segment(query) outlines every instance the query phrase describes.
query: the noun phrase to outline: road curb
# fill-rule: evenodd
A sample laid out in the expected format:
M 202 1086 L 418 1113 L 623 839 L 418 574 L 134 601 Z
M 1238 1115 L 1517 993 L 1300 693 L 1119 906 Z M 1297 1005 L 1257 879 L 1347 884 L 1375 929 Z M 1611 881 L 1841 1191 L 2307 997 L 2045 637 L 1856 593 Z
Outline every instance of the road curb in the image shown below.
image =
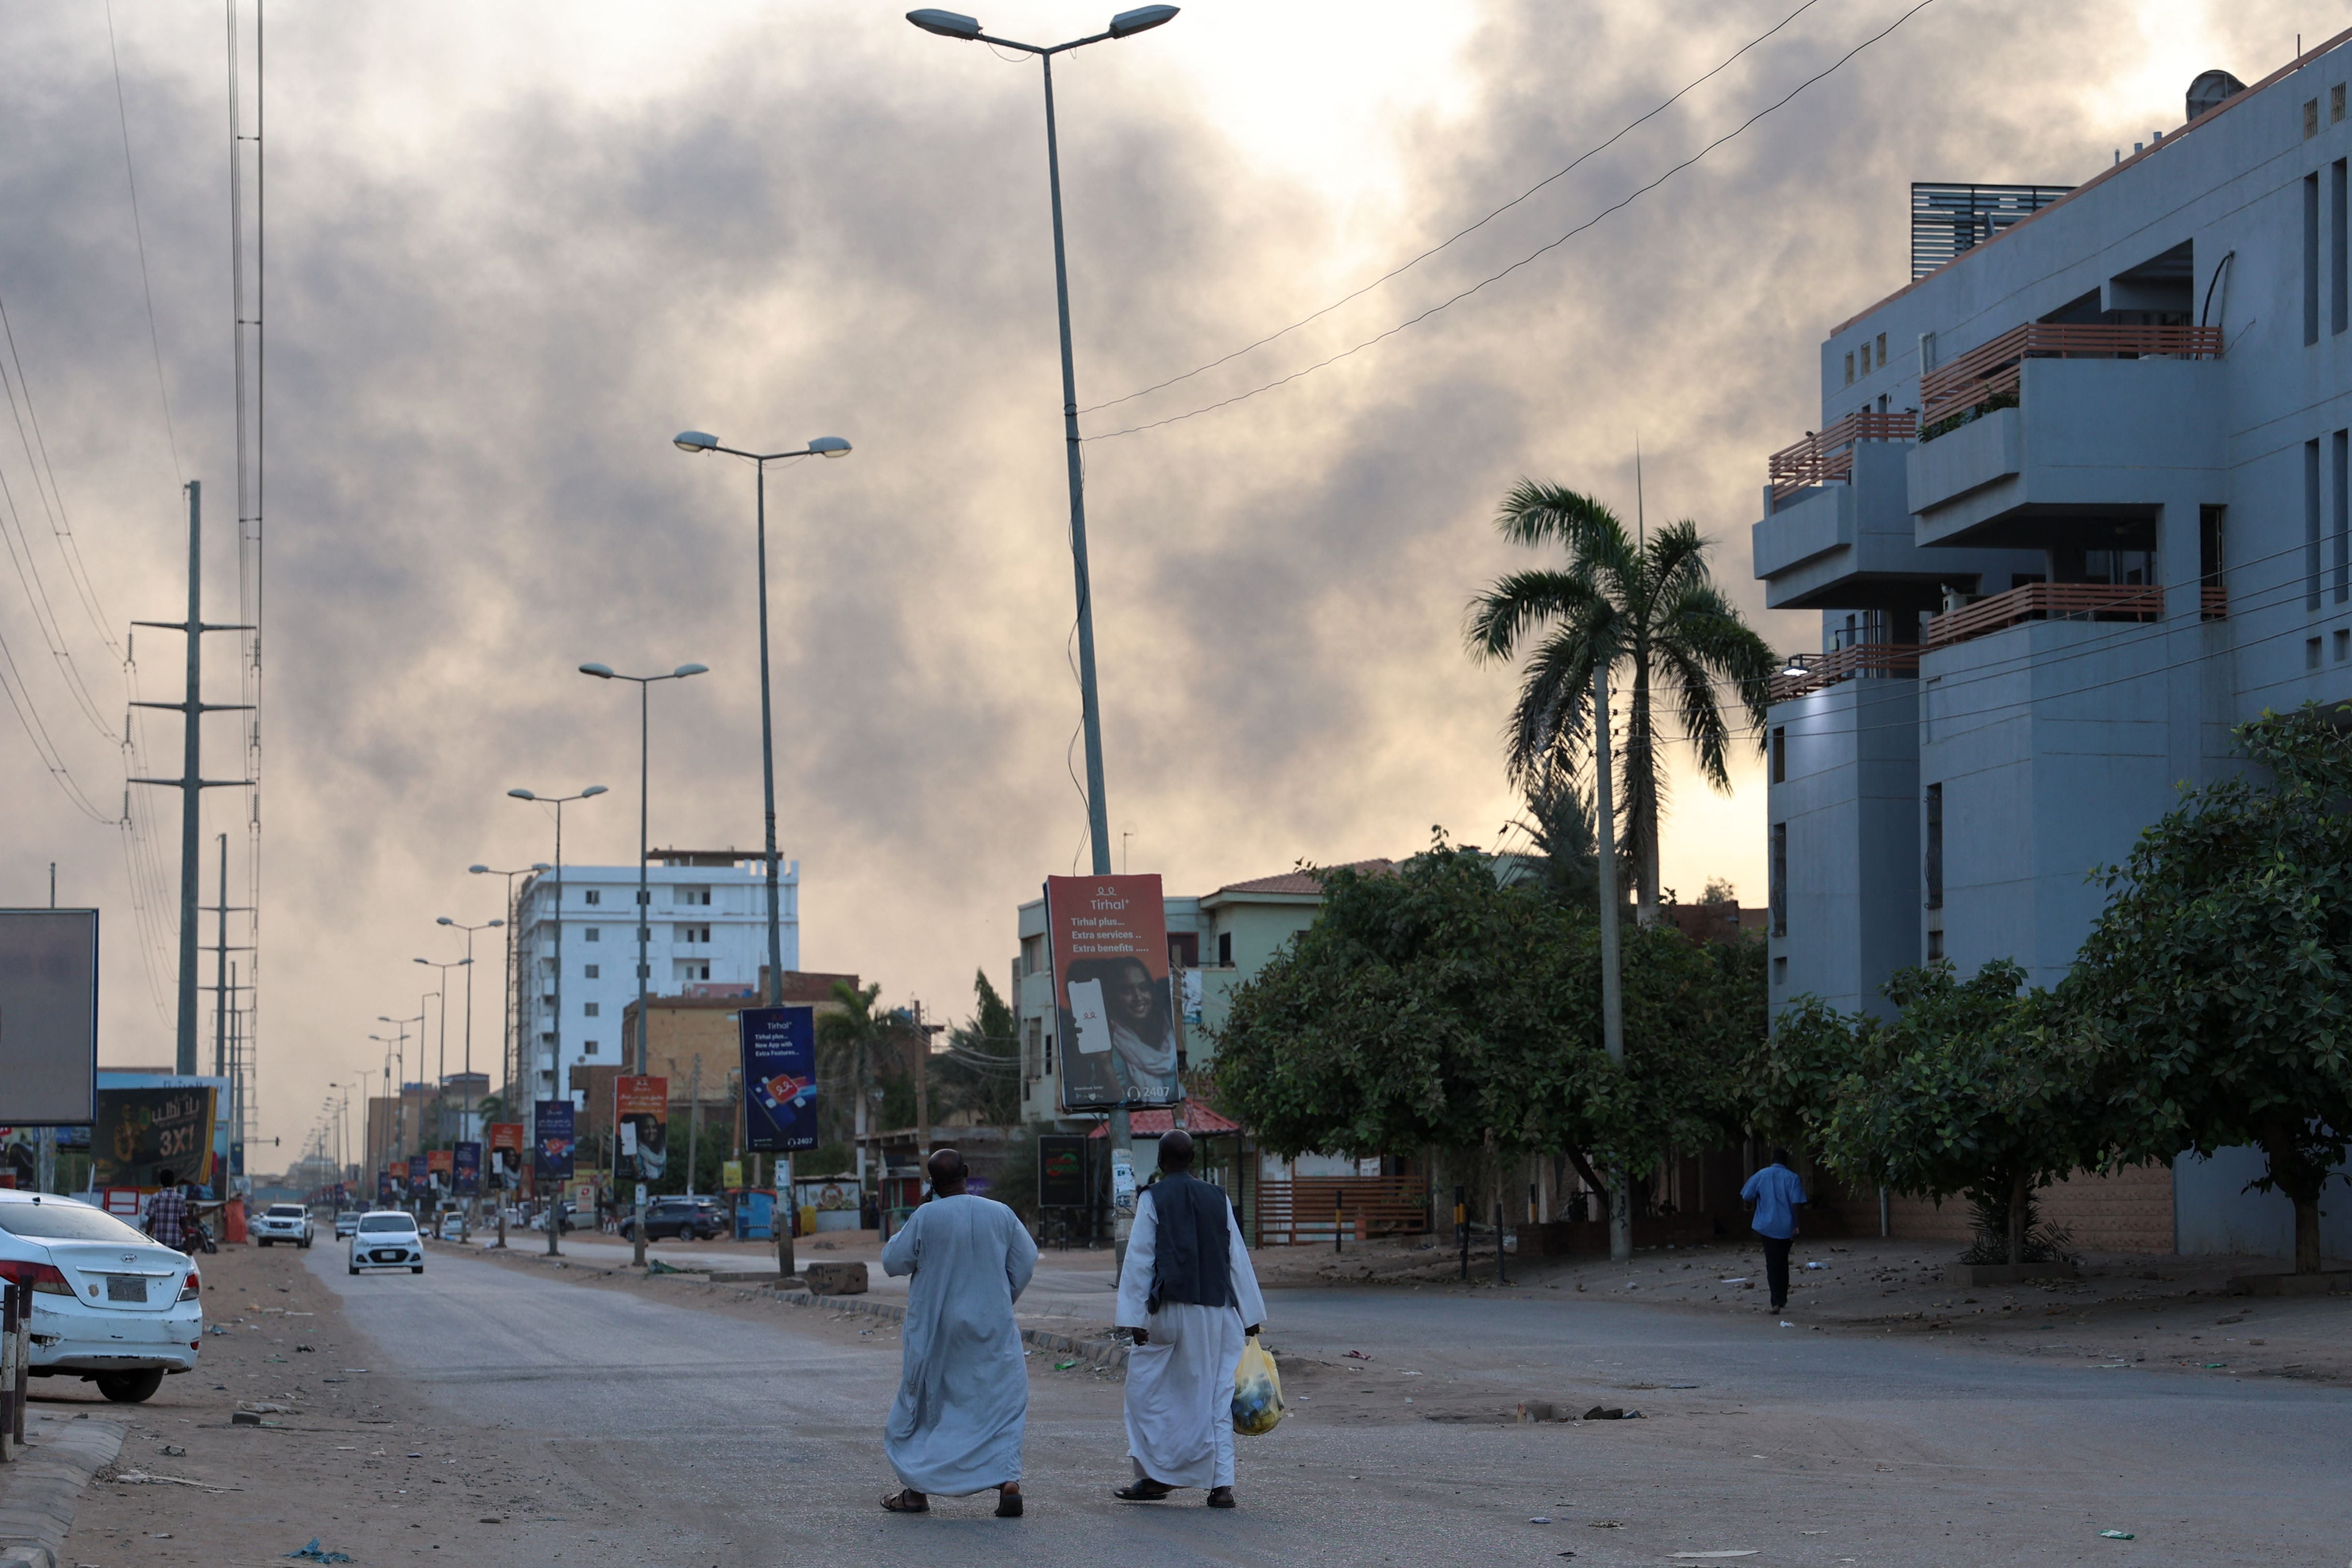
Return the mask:
M 28 1412 L 27 1440 L 19 1458 L 0 1469 L 0 1568 L 57 1568 L 57 1555 L 70 1530 L 79 1500 L 94 1475 L 119 1455 L 128 1427 L 118 1422 L 89 1417 L 59 1416 L 46 1411 Z
M 1019 1332 L 1024 1343 L 1042 1351 L 1073 1356 L 1102 1370 L 1125 1372 L 1130 1348 L 1126 1343 L 1084 1340 L 1036 1328 L 1022 1328 Z M 866 1301 L 853 1297 L 820 1296 L 803 1291 L 777 1291 L 774 1299 L 801 1308 L 819 1306 L 903 1324 L 907 1308 L 895 1303 Z

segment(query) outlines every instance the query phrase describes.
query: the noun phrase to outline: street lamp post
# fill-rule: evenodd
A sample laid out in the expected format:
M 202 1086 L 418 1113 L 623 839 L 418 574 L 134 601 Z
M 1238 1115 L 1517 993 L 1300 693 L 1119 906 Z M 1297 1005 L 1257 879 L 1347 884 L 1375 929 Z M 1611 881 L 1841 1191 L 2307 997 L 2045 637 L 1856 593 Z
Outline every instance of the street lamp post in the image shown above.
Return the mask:
M 443 989 L 436 994 L 444 1000 L 440 1014 L 439 1041 L 436 1089 L 436 1133 L 446 1131 L 446 970 L 452 967 L 467 967 L 467 990 L 470 996 L 470 967 L 473 961 L 469 956 L 457 960 L 439 964 L 420 956 L 414 960 L 416 964 L 436 969 Z M 458 1138 L 449 1140 L 451 1151 L 451 1194 L 455 1195 L 456 1176 L 454 1152 L 456 1144 L 463 1138 L 462 1124 Z
M 466 1085 L 460 1124 L 461 1140 L 479 1142 L 479 1133 L 473 1127 L 474 1104 L 471 1090 L 470 1046 L 472 983 L 471 967 L 473 963 L 472 944 L 474 932 L 484 929 L 503 928 L 506 923 L 502 918 L 476 925 L 467 925 L 443 915 L 436 918 L 436 924 L 464 932 L 467 939 L 467 954 L 463 962 L 467 969 L 463 1051 Z M 478 1189 L 481 1178 L 480 1157 L 482 1151 L 478 1148 L 477 1177 Z
M 470 874 L 495 874 L 506 877 L 506 982 L 508 999 L 505 1007 L 506 1021 L 502 1026 L 501 1072 L 507 1077 L 506 1091 L 511 1096 L 520 1071 L 520 1035 L 521 1007 L 519 977 L 516 972 L 516 936 L 519 919 L 514 885 L 516 876 L 543 873 L 551 869 L 547 862 L 534 862 L 527 868 L 499 870 L 478 862 L 467 868 Z
M 768 977 L 761 1000 L 768 1007 L 780 1005 L 782 968 L 778 838 L 776 821 L 769 622 L 764 517 L 764 472 L 767 463 L 814 455 L 830 459 L 847 455 L 853 448 L 847 440 L 834 436 L 814 438 L 801 450 L 758 454 L 725 446 L 707 432 L 685 431 L 674 437 L 674 445 L 689 454 L 718 452 L 753 461 L 757 473 L 757 565 L 764 817 L 766 840 Z
M 563 921 L 562 832 L 562 806 L 608 792 L 604 785 L 590 785 L 573 796 L 548 797 L 526 789 L 509 789 L 507 795 L 524 801 L 552 805 L 555 809 L 555 856 L 554 870 L 555 936 L 554 1019 L 552 1067 L 560 1065 L 561 1050 L 562 969 L 562 966 Z M 548 1197 L 548 1255 L 559 1256 L 560 1194 Z M 534 1092 L 531 1138 L 536 1150 L 536 1095 Z
M 380 1014 L 377 1021 L 394 1024 L 398 1031 L 396 1040 L 385 1041 L 392 1051 L 392 1060 L 399 1082 L 394 1083 L 388 1077 L 388 1092 L 391 1096 L 388 1134 L 391 1143 L 386 1160 L 387 1169 L 393 1157 L 397 1157 L 405 1140 L 404 1110 L 404 1052 L 407 1025 L 413 1022 L 418 1025 L 421 1050 L 422 1024 L 425 1016 L 423 1008 L 415 1019 L 394 1019 Z M 379 1040 L 384 1040 L 380 1036 L 371 1036 Z
M 651 685 L 667 680 L 679 680 L 708 672 L 708 666 L 698 663 L 681 664 L 667 674 L 643 676 L 621 674 L 604 664 L 591 662 L 579 666 L 581 673 L 601 679 L 634 682 L 640 688 L 641 730 L 639 883 L 636 898 L 637 998 L 635 1060 L 635 1074 L 642 1079 L 648 1071 L 649 935 L 650 902 L 646 861 L 648 849 L 649 728 L 649 692 Z M 633 1225 L 633 1257 L 635 1266 L 645 1267 L 647 1244 L 644 1214 L 637 1213 Z M 618 1126 L 616 1116 L 614 1133 L 617 1148 Z
M 1121 39 L 1163 25 L 1180 14 L 1176 5 L 1152 5 L 1116 14 L 1103 32 L 1047 47 L 985 35 L 978 19 L 955 12 L 927 8 L 908 12 L 906 18 L 918 28 L 943 37 L 1010 47 L 1039 57 L 1042 66 L 1062 381 L 1070 538 L 1076 590 L 1078 655 L 1093 873 L 1110 875 L 1112 863 L 1105 786 L 1078 420 L 1052 72 L 1053 57 L 1106 39 Z M 1129 1113 L 1123 1102 L 1110 1113 L 1109 1141 L 1118 1151 L 1132 1148 Z M 1122 1214 L 1114 1220 L 1115 1255 L 1122 1267 L 1131 1218 Z

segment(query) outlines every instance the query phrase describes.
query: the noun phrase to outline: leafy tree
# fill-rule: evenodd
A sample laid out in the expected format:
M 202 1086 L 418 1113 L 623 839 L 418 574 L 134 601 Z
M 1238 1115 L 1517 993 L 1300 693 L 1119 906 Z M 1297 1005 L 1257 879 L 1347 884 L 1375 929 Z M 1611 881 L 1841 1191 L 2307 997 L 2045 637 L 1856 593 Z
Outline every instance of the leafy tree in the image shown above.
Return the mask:
M 1620 841 L 1634 868 L 1641 924 L 1655 924 L 1660 897 L 1659 831 L 1666 784 L 1656 738 L 1658 690 L 1668 693 L 1704 779 L 1727 791 L 1730 730 L 1716 691 L 1718 680 L 1734 685 L 1749 724 L 1761 731 L 1774 655 L 1711 579 L 1706 542 L 1695 523 L 1678 520 L 1638 544 L 1610 509 L 1588 495 L 1524 480 L 1507 497 L 1496 522 L 1507 539 L 1533 548 L 1555 543 L 1568 551 L 1567 566 L 1507 573 L 1473 600 L 1465 634 L 1472 653 L 1482 661 L 1510 660 L 1533 644 L 1507 732 L 1507 762 L 1514 779 L 1529 781 L 1550 767 L 1588 768 L 1591 752 L 1591 695 L 1596 666 L 1610 666 L 1612 690 L 1626 693 L 1615 810 L 1623 815 Z M 1631 685 L 1617 685 L 1618 665 L 1625 666 Z
M 2082 950 L 2065 990 L 2095 1050 L 2127 1156 L 2158 1159 L 2248 1143 L 2263 1149 L 2268 1164 L 2255 1187 L 2284 1192 L 2294 1205 L 2296 1271 L 2320 1269 L 2320 1199 L 2352 1140 L 2352 708 L 2305 707 L 2287 716 L 2267 714 L 2237 731 L 2242 751 L 2265 777 L 2239 778 L 2199 789 L 2142 835 L 2126 862 L 2104 873 L 2112 899 Z
M 1997 1214 L 2006 1228 L 2008 1261 L 2026 1261 L 2027 1223 L 2032 1192 L 2105 1157 L 2100 1114 L 2085 1054 L 2073 1042 L 2060 1003 L 2046 990 L 2020 991 L 2025 972 L 2013 963 L 1997 959 L 1963 982 L 1947 963 L 1898 971 L 1885 990 L 1898 1010 L 1891 1019 L 1861 1013 L 1845 1018 L 1814 1002 L 1783 1018 L 1780 1060 L 1789 1071 L 1776 1084 L 1815 1092 L 1847 1061 L 1825 1110 L 1795 1111 L 1783 1100 L 1774 1103 L 1790 1120 L 1817 1128 L 1831 1168 L 1854 1182 L 1941 1198 L 1959 1193 Z
M 1015 1015 L 982 970 L 974 971 L 975 1012 L 967 1021 L 950 1030 L 947 1051 L 934 1055 L 929 1065 L 929 1082 L 935 1118 L 969 1110 L 985 1125 L 1009 1125 L 1020 1121 L 1020 1061 Z
M 856 1108 L 874 1086 L 877 1063 L 890 1030 L 889 1015 L 875 1008 L 882 987 L 877 983 L 862 988 L 838 979 L 832 984 L 832 997 L 838 1008 L 816 1014 L 815 1028 L 820 1079 L 831 1091 L 819 1096 L 820 1137 L 826 1143 L 847 1143 L 856 1124 Z
M 1668 927 L 1633 933 L 1625 946 L 1627 1061 L 1612 1063 L 1602 1046 L 1599 1007 L 1597 922 L 1525 886 L 1498 886 L 1489 858 L 1439 842 L 1386 877 L 1329 872 L 1319 917 L 1236 993 L 1218 1042 L 1218 1102 L 1276 1152 L 1484 1148 L 1566 1155 L 1597 1190 L 1596 1163 L 1647 1175 L 1667 1145 L 1702 1145 L 1727 1133 L 1737 1103 L 1732 1074 L 1764 1018 L 1762 971 L 1754 962 L 1696 946 Z

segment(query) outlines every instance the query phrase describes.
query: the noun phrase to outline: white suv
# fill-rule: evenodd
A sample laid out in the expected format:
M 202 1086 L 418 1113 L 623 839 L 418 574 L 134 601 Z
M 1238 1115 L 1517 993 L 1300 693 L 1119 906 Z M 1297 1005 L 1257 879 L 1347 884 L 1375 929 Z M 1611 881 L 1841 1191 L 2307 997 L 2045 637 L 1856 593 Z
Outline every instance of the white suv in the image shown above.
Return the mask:
M 291 1203 L 271 1204 L 265 1212 L 254 1219 L 250 1228 L 251 1238 L 258 1246 L 267 1247 L 278 1241 L 289 1241 L 303 1249 L 310 1248 L 313 1239 L 313 1220 L 306 1206 Z
M 417 1275 L 425 1271 L 425 1255 L 415 1218 L 404 1211 L 373 1211 L 362 1215 L 350 1242 L 349 1272 L 356 1276 L 365 1270 L 405 1267 Z
M 194 1370 L 204 1333 L 199 1274 L 193 1260 L 89 1204 L 54 1196 L 0 1189 L 0 1273 L 30 1287 L 30 1376 L 74 1376 L 93 1382 L 110 1402 L 138 1403 L 154 1395 L 165 1375 Z

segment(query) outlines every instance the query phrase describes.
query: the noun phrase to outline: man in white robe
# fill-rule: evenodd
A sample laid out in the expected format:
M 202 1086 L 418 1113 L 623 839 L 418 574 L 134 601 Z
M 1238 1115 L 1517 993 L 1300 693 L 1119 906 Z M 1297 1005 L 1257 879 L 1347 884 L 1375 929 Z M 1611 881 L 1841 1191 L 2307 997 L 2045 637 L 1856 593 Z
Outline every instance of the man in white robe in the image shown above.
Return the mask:
M 1013 1306 L 1031 1279 L 1038 1252 L 1020 1219 L 1004 1205 L 964 1193 L 965 1166 L 958 1151 L 941 1148 L 928 1162 L 933 1194 L 886 1245 L 881 1258 L 886 1274 L 912 1276 L 902 1342 L 902 1382 L 886 1426 L 886 1454 L 904 1490 L 882 1499 L 885 1511 L 926 1513 L 929 1492 L 961 1497 L 993 1488 L 999 1491 L 997 1517 L 1021 1517 L 1021 1453 L 1028 1396 L 1028 1373 Z
M 1206 1487 L 1211 1508 L 1234 1508 L 1234 1461 L 1231 1408 L 1235 1372 L 1248 1335 L 1257 1333 L 1265 1316 L 1263 1300 L 1231 1203 L 1222 1189 L 1190 1175 L 1194 1150 L 1189 1134 L 1176 1128 L 1160 1140 L 1160 1178 L 1139 1195 L 1118 1291 L 1117 1323 L 1133 1333 L 1125 1388 L 1125 1422 L 1135 1479 L 1114 1494 L 1124 1501 L 1157 1501 L 1177 1488 Z

